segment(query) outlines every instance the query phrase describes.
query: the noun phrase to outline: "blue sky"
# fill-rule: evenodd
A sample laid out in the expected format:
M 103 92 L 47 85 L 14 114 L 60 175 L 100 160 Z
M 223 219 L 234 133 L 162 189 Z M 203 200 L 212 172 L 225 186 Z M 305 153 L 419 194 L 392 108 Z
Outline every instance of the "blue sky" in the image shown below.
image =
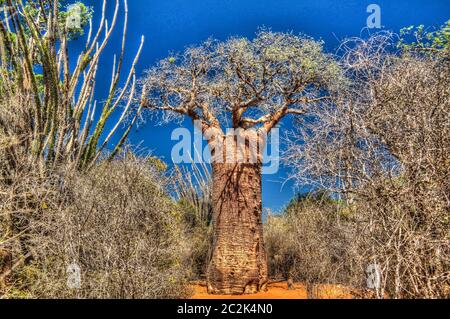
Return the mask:
M 200 43 L 209 37 L 225 40 L 230 36 L 237 35 L 252 38 L 260 25 L 268 27 L 275 31 L 291 31 L 305 34 L 324 41 L 329 52 L 335 52 L 340 39 L 351 36 L 367 36 L 367 30 L 363 32 L 369 15 L 366 11 L 368 4 L 378 4 L 381 9 L 381 28 L 397 32 L 404 26 L 423 24 L 427 26 L 438 26 L 450 19 L 450 0 L 280 0 L 129 0 L 129 28 L 127 44 L 128 52 L 125 63 L 129 65 L 138 46 L 142 34 L 146 37 L 146 43 L 137 69 L 138 75 L 142 75 L 143 71 L 169 55 L 169 52 L 181 51 L 187 46 Z M 171 125 L 157 126 L 155 121 L 149 120 L 146 124 L 134 129 L 130 137 L 131 143 L 147 149 L 170 164 L 171 160 L 171 150 L 177 141 L 171 141 L 172 130 L 180 125 Z M 288 203 L 295 193 L 292 182 L 282 185 L 289 173 L 289 168 L 282 168 L 279 174 L 264 176 L 263 183 L 263 207 L 278 210 Z M 101 99 L 108 88 L 109 83 L 100 79 L 109 79 L 113 56 L 119 49 L 121 33 L 117 30 L 101 63 L 97 92 L 97 98 Z M 97 25 L 102 1 L 98 0 L 89 0 L 84 3 L 94 7 L 94 25 Z M 115 0 L 108 0 L 108 12 L 111 17 Z M 290 129 L 289 120 L 281 126 L 281 134 Z M 190 128 L 190 122 L 182 124 Z

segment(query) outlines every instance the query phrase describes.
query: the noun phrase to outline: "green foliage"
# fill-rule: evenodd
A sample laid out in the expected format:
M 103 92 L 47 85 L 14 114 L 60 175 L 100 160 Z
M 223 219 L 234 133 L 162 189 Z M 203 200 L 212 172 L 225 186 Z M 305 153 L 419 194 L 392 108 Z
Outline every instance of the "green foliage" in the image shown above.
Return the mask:
M 450 52 L 450 20 L 449 20 L 437 30 L 433 31 L 428 31 L 424 25 L 404 27 L 400 32 L 401 38 L 397 46 L 407 52 L 412 50 L 421 51 L 427 52 L 431 54 L 434 53 Z M 407 40 L 413 36 L 413 41 L 411 42 Z
M 37 84 L 38 89 L 40 94 L 44 93 L 45 87 L 44 76 L 41 74 L 35 74 L 35 80 Z

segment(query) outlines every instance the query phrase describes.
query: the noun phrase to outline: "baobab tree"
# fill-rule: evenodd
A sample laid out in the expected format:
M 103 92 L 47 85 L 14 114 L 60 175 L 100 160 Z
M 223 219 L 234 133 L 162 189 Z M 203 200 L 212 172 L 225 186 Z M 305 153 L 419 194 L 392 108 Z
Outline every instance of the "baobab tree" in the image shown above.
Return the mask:
M 187 48 L 183 53 L 164 59 L 156 66 L 148 70 L 142 82 L 143 92 L 141 106 L 147 109 L 162 111 L 162 120 L 167 121 L 186 116 L 192 119 L 201 130 L 208 143 L 212 155 L 213 201 L 213 219 L 214 231 L 213 250 L 207 273 L 208 292 L 212 294 L 251 294 L 265 289 L 268 281 L 266 255 L 263 238 L 262 203 L 262 155 L 266 137 L 287 115 L 306 115 L 309 108 L 318 106 L 333 95 L 343 76 L 338 63 L 323 51 L 323 43 L 304 36 L 261 30 L 253 40 L 235 37 L 223 42 L 209 40 L 199 46 Z M 238 134 L 232 136 L 227 129 L 233 128 Z M 236 135 L 246 142 L 237 143 Z

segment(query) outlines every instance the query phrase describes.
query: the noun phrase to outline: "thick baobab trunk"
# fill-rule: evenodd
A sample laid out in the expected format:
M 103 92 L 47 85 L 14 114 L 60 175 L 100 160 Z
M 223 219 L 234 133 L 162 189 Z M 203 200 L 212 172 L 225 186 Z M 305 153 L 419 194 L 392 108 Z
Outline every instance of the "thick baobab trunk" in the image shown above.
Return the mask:
M 262 164 L 258 159 L 257 163 L 213 163 L 213 212 L 214 234 L 212 257 L 208 269 L 207 279 L 208 283 L 208 293 L 213 294 L 253 294 L 265 289 L 268 281 L 267 261 L 263 237 L 262 206 L 261 192 L 262 188 Z

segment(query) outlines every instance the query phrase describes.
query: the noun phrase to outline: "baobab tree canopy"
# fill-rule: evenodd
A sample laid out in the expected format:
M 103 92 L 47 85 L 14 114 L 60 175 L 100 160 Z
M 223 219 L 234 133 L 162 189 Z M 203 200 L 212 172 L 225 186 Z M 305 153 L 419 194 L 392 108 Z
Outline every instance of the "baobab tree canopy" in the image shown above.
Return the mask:
M 201 130 L 209 145 L 212 155 L 212 195 L 214 231 L 212 253 L 207 275 L 209 294 L 249 294 L 264 290 L 268 281 L 267 260 L 263 237 L 261 186 L 262 164 L 262 151 L 266 142 L 265 138 L 284 116 L 289 114 L 300 115 L 307 113 L 308 109 L 330 99 L 344 79 L 343 72 L 332 56 L 324 53 L 322 43 L 307 37 L 261 30 L 254 39 L 232 38 L 225 42 L 209 40 L 199 46 L 186 49 L 184 53 L 167 58 L 148 71 L 143 83 L 143 95 L 141 104 L 144 108 L 163 111 L 163 120 L 170 120 L 182 116 L 189 116 Z M 230 128 L 236 129 L 238 134 L 229 132 Z
M 187 48 L 183 53 L 168 57 L 156 66 L 148 70 L 143 82 L 144 89 L 143 102 L 146 108 L 166 111 L 162 119 L 170 120 L 182 115 L 186 115 L 208 127 L 222 128 L 228 125 L 234 128 L 264 127 L 269 132 L 286 114 L 303 114 L 311 107 L 328 97 L 343 80 L 343 74 L 338 64 L 332 56 L 323 52 L 323 43 L 305 36 L 261 30 L 253 40 L 245 38 L 231 38 L 225 42 L 219 42 L 211 39 L 198 46 Z

